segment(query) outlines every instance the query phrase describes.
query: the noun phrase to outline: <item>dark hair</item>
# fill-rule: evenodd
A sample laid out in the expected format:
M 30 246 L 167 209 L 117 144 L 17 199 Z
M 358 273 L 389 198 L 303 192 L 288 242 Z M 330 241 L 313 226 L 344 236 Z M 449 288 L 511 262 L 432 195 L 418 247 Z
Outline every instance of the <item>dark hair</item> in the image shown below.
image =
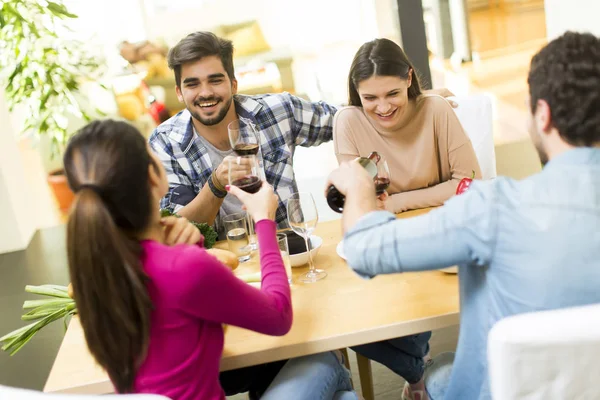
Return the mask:
M 197 61 L 208 56 L 217 56 L 219 57 L 230 80 L 235 80 L 233 60 L 233 43 L 229 40 L 221 38 L 210 32 L 196 32 L 190 34 L 178 42 L 177 45 L 170 49 L 168 56 L 168 64 L 170 69 L 174 70 L 175 79 L 178 87 L 181 85 L 181 68 L 183 64 Z
M 71 138 L 64 155 L 65 172 L 70 186 L 77 195 L 68 220 L 67 233 L 67 249 L 70 274 L 79 316 L 89 350 L 96 360 L 107 372 L 118 392 L 123 393 L 131 392 L 137 368 L 145 357 L 149 340 L 151 301 L 145 285 L 147 278 L 141 267 L 142 248 L 135 235 L 149 226 L 153 207 L 148 176 L 149 165 L 153 165 L 145 140 L 136 128 L 124 122 L 107 120 L 93 122 L 84 127 Z
M 551 111 L 551 121 L 565 141 L 574 146 L 594 146 L 600 142 L 600 39 L 589 33 L 581 33 L 568 32 L 550 42 L 535 55 L 532 60 L 528 77 L 529 90 L 532 114 L 536 111 L 537 101 L 541 99 L 547 102 Z
M 412 81 L 411 85 L 408 89 L 408 95 L 409 99 L 413 99 L 422 94 L 418 77 L 416 71 L 401 47 L 392 41 L 387 39 L 376 39 L 362 45 L 359 49 L 354 57 L 350 70 L 348 79 L 349 97 L 348 104 L 354 106 L 363 106 L 357 89 L 359 83 L 374 76 L 396 76 L 401 78 L 407 80 L 409 76 L 409 71 L 412 70 Z

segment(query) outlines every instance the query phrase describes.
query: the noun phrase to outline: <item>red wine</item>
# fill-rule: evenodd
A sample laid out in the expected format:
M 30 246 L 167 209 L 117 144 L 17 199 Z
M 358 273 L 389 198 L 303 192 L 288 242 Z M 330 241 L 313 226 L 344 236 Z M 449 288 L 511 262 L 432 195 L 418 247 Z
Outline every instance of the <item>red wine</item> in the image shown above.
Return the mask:
M 256 176 L 250 175 L 239 179 L 232 182 L 232 185 L 236 186 L 248 193 L 254 194 L 259 191 L 262 185 L 262 181 Z
M 375 181 L 375 188 L 377 196 L 378 196 L 384 193 L 384 191 L 388 188 L 390 184 L 390 180 L 387 178 L 376 178 Z
M 257 154 L 259 149 L 258 144 L 237 144 L 233 149 L 236 154 L 240 156 L 252 155 L 256 155 Z
M 326 195 L 327 202 L 331 209 L 336 212 L 342 213 L 345 201 L 345 196 L 339 192 L 335 186 L 331 185 L 328 189 Z M 372 152 L 368 157 L 361 157 L 357 158 L 359 164 L 365 168 L 371 177 L 375 178 L 377 171 L 377 163 L 380 159 L 380 155 L 376 152 Z

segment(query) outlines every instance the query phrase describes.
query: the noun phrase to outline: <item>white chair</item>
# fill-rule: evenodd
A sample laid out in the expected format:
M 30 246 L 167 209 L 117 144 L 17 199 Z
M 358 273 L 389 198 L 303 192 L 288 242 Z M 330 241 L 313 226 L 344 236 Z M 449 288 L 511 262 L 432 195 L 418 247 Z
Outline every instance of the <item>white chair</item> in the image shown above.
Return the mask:
M 16 388 L 0 385 L 0 400 L 76 400 L 111 399 L 148 400 L 169 400 L 168 398 L 160 395 L 142 394 L 120 395 L 95 395 L 73 394 L 54 394 L 24 389 Z
M 458 108 L 454 109 L 457 116 L 471 141 L 481 168 L 483 179 L 491 179 L 496 177 L 496 162 L 493 132 L 493 113 L 492 100 L 490 96 L 485 94 L 475 94 L 477 95 L 462 96 L 451 99 L 455 101 L 459 104 Z
M 600 385 L 598 381 L 600 374 L 600 304 L 523 314 L 507 318 L 498 322 L 489 333 L 488 350 L 488 359 L 490 382 L 493 399 L 502 400 L 526 400 L 600 399 Z

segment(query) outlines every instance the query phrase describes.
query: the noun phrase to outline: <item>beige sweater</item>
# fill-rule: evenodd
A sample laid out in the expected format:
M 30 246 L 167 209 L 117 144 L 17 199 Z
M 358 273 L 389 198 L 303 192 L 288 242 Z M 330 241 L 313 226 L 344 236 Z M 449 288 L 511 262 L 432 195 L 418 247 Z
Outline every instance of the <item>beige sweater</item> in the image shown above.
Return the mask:
M 335 150 L 338 162 L 348 161 L 360 156 L 367 157 L 371 151 L 377 151 L 386 158 L 390 171 L 391 182 L 388 192 L 391 196 L 386 205 L 387 210 L 398 213 L 407 210 L 441 205 L 455 193 L 459 182 L 463 177 L 470 177 L 475 170 L 475 179 L 481 179 L 480 168 L 470 140 L 448 102 L 442 97 L 435 95 L 423 95 L 410 104 L 413 109 L 411 118 L 402 126 L 393 131 L 382 131 L 376 129 L 361 107 L 344 107 L 335 114 L 333 133 Z

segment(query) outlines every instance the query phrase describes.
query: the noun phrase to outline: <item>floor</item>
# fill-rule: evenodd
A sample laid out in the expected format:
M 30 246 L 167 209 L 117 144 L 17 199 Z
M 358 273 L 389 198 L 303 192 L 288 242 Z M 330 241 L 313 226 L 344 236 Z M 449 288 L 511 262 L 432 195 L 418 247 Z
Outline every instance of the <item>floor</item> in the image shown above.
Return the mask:
M 443 85 L 461 93 L 487 92 L 493 95 L 495 100 L 494 133 L 498 175 L 505 175 L 520 179 L 537 172 L 540 168 L 535 151 L 529 140 L 524 127 L 528 111 L 523 103 L 527 91 L 526 76 L 530 58 L 545 42 L 545 29 L 542 8 L 526 8 L 518 12 L 494 10 L 471 12 L 472 35 L 478 55 L 473 62 L 457 67 L 445 64 L 440 75 Z M 0 255 L 0 335 L 24 325 L 20 320 L 22 302 L 32 298 L 24 292 L 25 285 L 46 283 L 67 284 L 69 280 L 64 257 L 64 234 L 61 226 L 40 231 L 36 234 L 27 250 Z M 43 387 L 63 335 L 63 328 L 60 323 L 46 328 L 16 355 L 11 357 L 0 351 L 0 384 L 39 389 Z M 295 157 L 295 168 L 300 190 L 322 193 L 325 182 L 325 173 L 336 166 L 332 145 L 328 143 L 316 148 L 298 150 Z M 376 398 L 382 400 L 400 399 L 401 380 L 384 367 L 373 364 Z M 455 349 L 458 333 L 458 326 L 434 332 L 431 343 L 432 354 Z M 322 196 L 315 195 L 321 221 L 340 218 L 328 208 Z M 351 367 L 356 387 L 360 389 L 355 358 L 351 353 Z M 317 166 L 314 162 L 315 158 L 321 160 Z M 233 399 L 244 399 L 243 395 Z

